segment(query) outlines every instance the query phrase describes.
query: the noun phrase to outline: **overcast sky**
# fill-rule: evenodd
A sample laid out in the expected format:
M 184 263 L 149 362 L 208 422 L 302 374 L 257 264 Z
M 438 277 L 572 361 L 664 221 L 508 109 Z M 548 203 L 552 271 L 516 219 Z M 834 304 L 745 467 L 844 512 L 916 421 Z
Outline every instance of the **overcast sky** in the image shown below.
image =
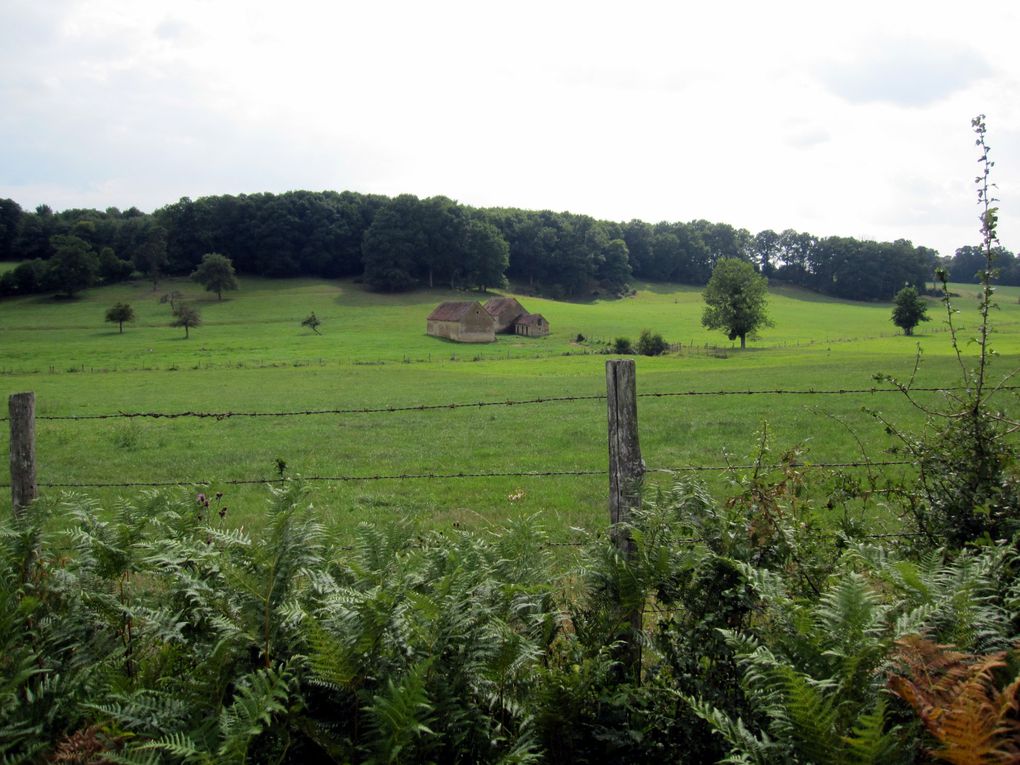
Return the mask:
M 185 196 L 333 189 L 387 194 L 446 195 L 465 204 L 576 211 L 612 220 L 712 220 L 757 231 L 767 228 L 885 240 L 906 238 L 950 254 L 960 245 L 980 243 L 973 180 L 978 169 L 970 118 L 986 113 L 1002 211 L 999 237 L 1008 249 L 1020 249 L 1020 4 L 1016 2 L 839 2 L 532 2 L 366 1 L 72 0 L 0 0 L 0 193 L 25 207 L 139 207 L 147 212 Z

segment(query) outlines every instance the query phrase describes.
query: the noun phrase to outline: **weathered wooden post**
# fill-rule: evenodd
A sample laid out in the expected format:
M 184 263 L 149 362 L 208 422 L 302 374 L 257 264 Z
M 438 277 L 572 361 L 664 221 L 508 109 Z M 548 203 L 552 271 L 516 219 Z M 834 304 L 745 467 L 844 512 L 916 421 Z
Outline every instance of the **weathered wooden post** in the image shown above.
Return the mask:
M 638 506 L 642 480 L 645 469 L 640 450 L 637 425 L 636 381 L 635 364 L 633 360 L 611 360 L 606 362 L 610 488 L 609 510 L 611 539 L 624 558 L 631 561 L 636 550 L 628 528 L 631 509 Z M 629 634 L 621 635 L 625 647 L 620 656 L 624 669 L 636 680 L 640 680 L 641 649 L 639 636 L 642 629 L 643 602 L 621 603 L 623 620 L 630 625 Z
M 10 466 L 12 497 L 12 508 L 15 515 L 20 515 L 37 497 L 35 453 L 35 397 L 33 392 L 10 395 L 9 401 L 10 445 Z

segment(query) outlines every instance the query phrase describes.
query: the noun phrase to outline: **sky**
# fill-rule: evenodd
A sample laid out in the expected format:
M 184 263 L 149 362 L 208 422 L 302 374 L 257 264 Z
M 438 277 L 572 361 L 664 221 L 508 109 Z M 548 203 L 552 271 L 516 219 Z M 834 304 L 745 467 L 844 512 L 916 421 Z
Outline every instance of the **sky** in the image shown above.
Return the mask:
M 185 196 L 332 189 L 384 194 L 444 195 L 471 206 L 566 210 L 611 220 L 711 220 L 756 232 L 767 228 L 881 240 L 906 239 L 950 255 L 960 246 L 981 243 L 974 180 L 979 168 L 970 119 L 985 113 L 1000 203 L 1000 240 L 1014 253 L 1020 246 L 1020 2 L 992 0 L 977 3 L 896 0 L 841 2 L 714 2 L 402 1 L 0 0 L 0 194 L 31 210 L 34 206 L 155 209 Z

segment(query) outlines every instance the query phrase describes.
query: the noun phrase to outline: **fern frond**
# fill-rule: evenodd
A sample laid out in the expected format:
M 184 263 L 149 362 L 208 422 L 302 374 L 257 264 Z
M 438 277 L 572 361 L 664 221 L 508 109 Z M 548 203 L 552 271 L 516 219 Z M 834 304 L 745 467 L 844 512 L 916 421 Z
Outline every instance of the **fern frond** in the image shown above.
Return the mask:
M 733 763 L 751 763 L 755 765 L 768 765 L 785 759 L 786 752 L 764 732 L 759 737 L 748 729 L 741 718 L 734 719 L 721 710 L 696 698 L 684 695 L 678 696 L 687 704 L 696 715 L 707 723 L 715 733 L 724 739 L 733 750 L 722 762 Z
M 417 664 L 395 684 L 392 678 L 387 680 L 385 691 L 374 696 L 372 702 L 367 709 L 370 724 L 375 734 L 374 748 L 381 762 L 390 763 L 409 760 L 401 754 L 419 737 L 434 735 L 427 723 L 432 710 L 425 688 L 424 677 L 431 664 L 431 659 Z
M 238 689 L 231 704 L 220 711 L 219 726 L 222 742 L 217 753 L 218 759 L 236 762 L 244 762 L 248 748 L 252 741 L 263 732 L 271 722 L 274 715 L 285 713 L 292 691 L 293 677 L 285 666 L 279 670 L 272 668 L 263 668 L 242 678 L 238 684 Z
M 157 751 L 164 752 L 184 762 L 195 762 L 210 763 L 214 761 L 208 753 L 200 749 L 198 745 L 191 737 L 179 732 L 175 732 L 162 737 L 156 740 L 143 743 L 132 748 L 142 751 Z
M 899 736 L 899 726 L 887 729 L 886 708 L 885 699 L 880 699 L 873 712 L 859 714 L 850 734 L 842 738 L 846 747 L 847 761 L 852 765 L 897 765 L 914 761 L 912 753 L 903 746 Z
M 337 689 L 348 688 L 357 676 L 359 668 L 356 662 L 351 662 L 348 647 L 333 637 L 315 618 L 308 618 L 303 625 L 304 635 L 310 647 L 307 658 L 312 680 Z
M 242 528 L 230 529 L 225 529 L 212 526 L 206 526 L 203 530 L 209 539 L 224 548 L 250 548 L 253 544 L 251 537 Z
M 939 758 L 960 765 L 1017 762 L 1020 757 L 1020 723 L 1015 716 L 1018 706 L 1017 693 L 1020 688 L 1020 676 L 1000 691 L 996 686 L 995 672 L 1006 666 L 1005 651 L 981 656 L 964 653 L 914 636 L 898 641 L 901 668 L 888 680 L 890 690 L 909 704 L 930 733 L 941 745 L 935 752 Z

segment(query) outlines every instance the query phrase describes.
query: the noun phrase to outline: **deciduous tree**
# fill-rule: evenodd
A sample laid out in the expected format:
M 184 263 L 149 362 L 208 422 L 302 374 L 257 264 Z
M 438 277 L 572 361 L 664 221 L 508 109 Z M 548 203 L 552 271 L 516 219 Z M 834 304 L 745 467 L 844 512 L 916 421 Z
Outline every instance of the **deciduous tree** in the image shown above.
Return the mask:
M 717 262 L 703 294 L 706 305 L 702 318 L 702 325 L 710 329 L 719 329 L 727 333 L 728 339 L 733 340 L 739 337 L 742 349 L 746 347 L 746 337 L 755 333 L 760 327 L 773 326 L 767 315 L 767 279 L 756 272 L 750 262 L 733 258 L 723 258 Z
M 133 308 L 128 304 L 122 303 L 118 303 L 106 310 L 105 321 L 119 324 L 119 332 L 123 334 L 123 324 L 126 322 L 131 322 L 135 320 L 135 314 Z
M 912 286 L 906 286 L 895 295 L 894 306 L 891 319 L 896 326 L 902 328 L 906 336 L 911 336 L 916 325 L 923 321 L 929 321 L 930 317 L 926 316 L 927 305 L 923 299 L 919 297 L 916 289 Z
M 427 239 L 421 227 L 419 217 L 420 201 L 414 195 L 404 194 L 392 200 L 379 210 L 364 236 L 362 246 L 364 269 L 364 281 L 370 289 L 381 291 L 401 291 L 411 289 L 417 282 L 416 275 L 418 254 L 427 248 Z
M 112 247 L 106 246 L 101 249 L 99 253 L 99 274 L 105 284 L 113 283 L 129 278 L 133 269 L 132 262 L 119 259 Z
M 222 301 L 222 291 L 239 289 L 234 267 L 230 259 L 219 253 L 208 253 L 203 256 L 202 261 L 196 270 L 192 273 L 191 278 L 205 287 L 207 291 L 216 292 L 218 299 Z
M 55 235 L 50 239 L 55 253 L 48 263 L 49 277 L 54 285 L 69 297 L 73 297 L 75 293 L 94 284 L 98 275 L 100 265 L 98 256 L 86 242 L 77 236 L 69 235 Z
M 495 226 L 481 220 L 471 220 L 466 225 L 464 261 L 462 268 L 467 282 L 482 291 L 492 287 L 500 288 L 506 285 L 505 273 L 509 260 L 509 248 L 506 241 Z
M 603 259 L 598 269 L 598 276 L 601 282 L 612 292 L 618 294 L 622 293 L 626 290 L 628 281 L 631 277 L 632 272 L 629 260 L 629 255 L 626 242 L 622 239 L 617 238 L 609 241 L 603 250 Z
M 320 334 L 317 328 L 321 325 L 321 322 L 313 311 L 301 322 L 301 326 L 309 327 L 315 334 Z
M 181 301 L 183 297 L 182 293 L 176 290 L 170 290 L 170 291 L 162 295 L 159 300 L 160 304 L 164 304 L 169 303 L 172 313 L 176 312 L 177 305 Z
M 178 304 L 174 311 L 174 319 L 171 323 L 171 326 L 185 328 L 186 340 L 189 336 L 189 329 L 201 325 L 201 318 L 199 310 L 190 304 L 182 303 Z
M 135 267 L 152 281 L 154 292 L 157 288 L 158 283 L 163 274 L 168 262 L 167 247 L 167 233 L 165 229 L 159 226 L 152 226 L 148 232 L 144 242 L 135 252 L 133 258 Z

